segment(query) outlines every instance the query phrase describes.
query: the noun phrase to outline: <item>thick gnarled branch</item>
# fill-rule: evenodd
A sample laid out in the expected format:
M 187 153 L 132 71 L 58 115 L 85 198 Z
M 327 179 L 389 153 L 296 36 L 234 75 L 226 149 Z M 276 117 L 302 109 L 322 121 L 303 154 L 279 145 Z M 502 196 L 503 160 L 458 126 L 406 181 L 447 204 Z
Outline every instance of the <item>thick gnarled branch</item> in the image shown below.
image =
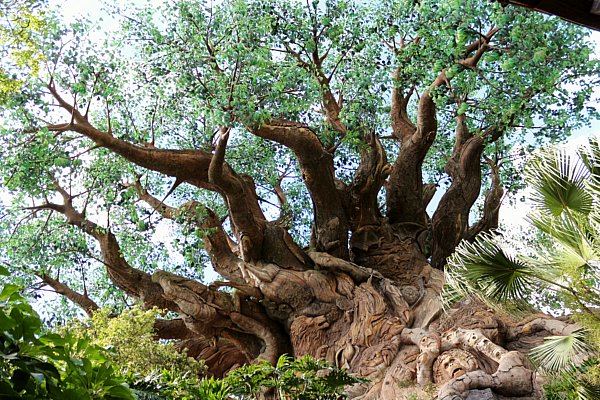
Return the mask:
M 364 226 L 378 224 L 381 218 L 377 198 L 380 190 L 389 174 L 391 168 L 387 161 L 386 153 L 382 146 L 380 141 L 376 134 L 370 134 L 367 139 L 369 147 L 362 150 L 361 162 L 357 170 L 351 186 L 351 196 L 354 203 L 352 209 L 354 210 L 358 209 L 359 215 L 354 215 L 352 223 L 354 232 Z
M 466 239 L 472 241 L 480 232 L 487 232 L 498 228 L 499 224 L 499 212 L 503 197 L 504 191 L 501 185 L 500 172 L 499 173 L 500 166 L 491 159 L 486 157 L 486 161 L 490 167 L 491 173 L 491 186 L 485 196 L 483 211 L 481 218 L 476 224 L 470 227 Z
M 392 102 L 392 123 L 393 133 L 400 141 L 401 149 L 395 161 L 389 178 L 387 195 L 388 217 L 392 223 L 407 222 L 419 224 L 426 226 L 428 221 L 423 200 L 422 164 L 435 139 L 437 132 L 436 106 L 433 100 L 432 93 L 436 88 L 450 85 L 450 80 L 444 68 L 419 98 L 417 104 L 416 127 L 412 123 L 406 114 L 406 107 L 412 93 L 412 89 L 404 96 L 399 87 L 393 91 Z M 499 29 L 493 27 L 487 34 L 465 47 L 463 58 L 456 62 L 466 68 L 475 68 L 485 52 L 489 50 L 488 44 Z M 398 70 L 394 77 L 397 81 Z
M 81 134 L 94 142 L 96 146 L 107 148 L 131 162 L 147 169 L 175 177 L 182 182 L 187 182 L 198 187 L 218 192 L 219 188 L 208 181 L 208 168 L 212 157 L 210 153 L 200 150 L 170 150 L 138 146 L 114 137 L 111 132 L 103 132 L 93 126 L 88 120 L 86 116 L 82 115 L 78 109 L 66 101 L 58 92 L 52 82 L 48 87 L 52 95 L 61 107 L 71 115 L 72 119 L 69 123 L 48 125 L 48 130 L 58 132 L 73 131 Z
M 280 353 L 283 340 L 278 331 L 271 326 L 260 308 L 252 307 L 252 315 L 246 315 L 240 299 L 236 300 L 236 296 L 219 291 L 214 287 L 209 286 L 163 271 L 156 271 L 153 275 L 152 280 L 161 286 L 165 293 L 165 297 L 176 303 L 184 316 L 183 320 L 190 330 L 204 337 L 234 337 L 236 332 L 248 335 L 248 343 L 238 343 L 241 350 L 251 353 L 253 349 L 261 349 L 259 354 L 253 354 L 253 358 L 264 358 L 274 363 Z M 258 345 L 252 341 L 257 340 L 262 341 L 262 345 Z
M 468 233 L 468 221 L 470 209 L 478 198 L 481 187 L 481 157 L 484 146 L 484 142 L 481 136 L 472 134 L 467 127 L 466 117 L 463 113 L 457 117 L 456 137 L 453 152 L 446 165 L 446 171 L 452 179 L 452 183 L 442 198 L 432 218 L 432 265 L 440 269 L 444 267 L 446 259 L 460 242 Z
M 245 176 L 240 176 L 230 169 L 225 162 L 225 155 L 230 129 L 222 127 L 215 151 L 210 163 L 208 173 L 209 181 L 219 186 L 223 191 L 227 202 L 235 232 L 240 244 L 241 257 L 247 262 L 260 259 L 264 237 L 266 220 L 259 205 L 252 178 Z
M 177 178 L 176 183 L 187 182 L 196 186 L 224 194 L 229 206 L 232 221 L 246 259 L 259 259 L 261 251 L 265 218 L 260 208 L 252 179 L 248 177 L 238 175 L 223 159 L 229 130 L 222 128 L 215 155 L 201 150 L 169 150 L 137 146 L 114 137 L 111 132 L 102 132 L 91 125 L 86 116 L 82 115 L 77 108 L 66 101 L 51 83 L 48 88 L 60 106 L 72 115 L 71 123 L 50 126 L 49 129 L 55 131 L 75 131 L 94 141 L 96 145 L 110 150 L 139 166 Z
M 341 196 L 336 186 L 334 172 L 333 157 L 324 148 L 317 136 L 311 129 L 304 125 L 283 120 L 272 120 L 250 130 L 256 135 L 265 139 L 272 140 L 289 148 L 294 152 L 300 164 L 304 181 L 311 196 L 314 206 L 318 251 L 326 251 L 337 257 L 348 259 L 348 231 L 349 225 L 343 206 Z

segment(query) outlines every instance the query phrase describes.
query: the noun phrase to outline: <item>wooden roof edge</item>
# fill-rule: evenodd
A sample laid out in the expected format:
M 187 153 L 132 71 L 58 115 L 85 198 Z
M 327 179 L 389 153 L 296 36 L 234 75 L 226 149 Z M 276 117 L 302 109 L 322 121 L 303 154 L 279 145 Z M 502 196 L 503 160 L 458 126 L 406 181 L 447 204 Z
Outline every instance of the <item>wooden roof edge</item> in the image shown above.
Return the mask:
M 600 31 L 600 0 L 570 0 L 566 1 L 562 0 L 495 0 L 504 5 L 511 4 L 528 8 L 540 12 L 557 16 L 568 21 L 596 30 Z

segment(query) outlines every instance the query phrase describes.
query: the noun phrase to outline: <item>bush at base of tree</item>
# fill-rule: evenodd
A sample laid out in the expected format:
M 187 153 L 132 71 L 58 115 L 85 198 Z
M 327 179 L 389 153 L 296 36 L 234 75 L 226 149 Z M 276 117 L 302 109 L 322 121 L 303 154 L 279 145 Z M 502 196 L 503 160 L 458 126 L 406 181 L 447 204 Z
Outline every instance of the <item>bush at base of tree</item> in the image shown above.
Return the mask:
M 347 398 L 342 392 L 347 385 L 367 382 L 368 380 L 352 376 L 346 370 L 335 367 L 322 360 L 316 360 L 308 355 L 297 359 L 282 355 L 275 366 L 265 361 L 242 367 L 231 372 L 224 380 L 231 388 L 231 393 L 242 399 L 256 399 L 259 394 L 272 390 L 275 394 L 275 399 L 286 400 L 311 400 L 315 399 L 326 400 L 335 400 Z
M 105 349 L 92 345 L 87 339 L 74 336 L 66 332 L 63 336 L 52 333 L 41 333 L 42 323 L 38 315 L 19 293 L 20 288 L 12 285 L 5 285 L 0 293 L 0 305 L 2 309 L 0 313 L 0 398 L 17 399 L 55 399 L 59 400 L 128 399 L 136 399 L 133 393 L 107 357 Z M 0 273 L 7 273 L 5 269 L 0 266 Z
M 335 367 L 322 360 L 316 360 L 308 355 L 297 359 L 282 355 L 275 366 L 266 361 L 262 360 L 253 364 L 243 366 L 229 373 L 227 377 L 223 379 L 208 378 L 201 381 L 185 380 L 177 380 L 167 374 L 161 379 L 154 380 L 150 379 L 136 385 L 138 397 L 143 400 L 182 399 L 223 400 L 235 399 L 248 400 L 262 399 L 267 393 L 273 400 L 340 400 L 348 398 L 342 391 L 349 385 L 368 382 L 366 379 L 354 377 L 346 370 Z M 171 390 L 166 389 L 162 382 L 170 380 L 172 386 L 177 386 L 178 391 L 177 395 Z
M 204 363 L 187 356 L 185 352 L 179 352 L 171 341 L 156 341 L 154 326 L 159 310 L 155 308 L 150 310 L 143 310 L 138 306 L 122 311 L 119 316 L 115 316 L 107 309 L 102 309 L 95 311 L 89 320 L 81 321 L 71 324 L 67 329 L 79 338 L 89 337 L 92 344 L 112 350 L 109 355 L 113 362 L 133 387 L 155 387 L 159 392 L 175 398 L 184 398 L 189 395 L 188 389 L 199 385 L 201 375 L 206 371 Z

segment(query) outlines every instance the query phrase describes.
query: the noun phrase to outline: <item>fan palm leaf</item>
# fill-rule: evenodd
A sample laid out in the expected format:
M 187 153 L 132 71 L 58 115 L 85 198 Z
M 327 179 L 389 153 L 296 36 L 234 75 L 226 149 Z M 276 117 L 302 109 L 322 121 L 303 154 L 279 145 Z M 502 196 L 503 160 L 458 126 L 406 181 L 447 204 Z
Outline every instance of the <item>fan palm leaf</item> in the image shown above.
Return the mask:
M 575 268 L 586 264 L 588 260 L 593 259 L 597 257 L 597 248 L 594 243 L 596 235 L 591 232 L 588 218 L 582 214 L 568 215 L 564 214 L 557 217 L 553 217 L 546 213 L 539 211 L 531 212 L 528 218 L 531 223 L 539 229 L 552 237 L 557 245 L 551 251 L 552 259 L 556 265 L 561 265 L 565 268 Z
M 596 194 L 600 194 L 600 138 L 591 138 L 587 146 L 582 146 L 580 149 L 580 153 L 584 164 L 589 172 L 591 178 L 589 183 L 590 189 L 596 193 Z
M 593 209 L 593 197 L 586 189 L 586 183 L 590 175 L 588 168 L 580 157 L 570 155 L 563 149 L 552 149 L 543 151 L 532 159 L 526 170 L 526 181 L 534 190 L 532 197 L 535 206 L 541 210 L 554 216 L 560 216 L 565 210 L 588 215 Z
M 555 373 L 565 371 L 567 367 L 581 363 L 592 355 L 594 349 L 585 341 L 586 335 L 584 329 L 578 329 L 569 335 L 561 336 L 554 336 L 546 337 L 543 344 L 532 349 L 529 355 L 532 361 L 543 371 L 547 373 Z
M 485 233 L 479 235 L 473 243 L 464 240 L 458 247 L 448 261 L 448 267 L 446 271 L 446 283 L 458 293 L 465 295 L 476 293 L 482 295 L 484 299 L 501 302 L 523 299 L 530 291 L 537 279 L 532 266 L 518 259 L 503 248 L 500 243 L 500 236 L 496 234 Z

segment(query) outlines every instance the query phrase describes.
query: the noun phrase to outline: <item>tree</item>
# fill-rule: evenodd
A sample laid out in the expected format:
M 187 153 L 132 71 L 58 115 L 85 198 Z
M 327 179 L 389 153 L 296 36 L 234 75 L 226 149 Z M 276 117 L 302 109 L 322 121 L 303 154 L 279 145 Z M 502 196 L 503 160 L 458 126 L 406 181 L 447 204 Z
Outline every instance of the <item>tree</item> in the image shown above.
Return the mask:
M 64 39 L 58 43 L 39 37 L 48 66 L 36 77 L 17 65 L 7 65 L 23 87 L 6 101 L 1 166 L 12 201 L 2 221 L 2 251 L 15 279 L 31 285 L 47 285 L 92 314 L 98 303 L 119 309 L 128 298 L 179 314 L 179 318 L 156 321 L 158 337 L 179 340 L 189 355 L 203 359 L 216 377 L 259 358 L 275 363 L 282 353 L 323 358 L 371 381 L 351 388 L 351 397 L 400 398 L 402 382 L 450 384 L 467 370 L 479 370 L 479 378 L 454 393 L 464 397 L 469 389 L 489 387 L 511 397 L 530 395 L 536 389 L 524 358 L 532 325 L 525 321 L 506 322 L 485 307 L 465 303 L 453 314 L 443 316 L 440 299 L 445 261 L 460 241 L 497 227 L 498 211 L 504 190 L 514 190 L 522 184 L 512 161 L 514 143 L 556 141 L 597 113 L 587 103 L 598 74 L 583 30 L 553 19 L 474 0 L 457 1 L 309 2 L 232 1 L 212 6 L 186 1 L 170 2 L 157 14 L 155 9 L 125 10 L 123 32 L 102 45 L 90 45 L 85 22 L 68 29 L 55 24 Z M 542 337 L 566 325 L 543 317 L 532 329 Z M 202 284 L 202 267 L 209 261 L 223 280 Z M 438 187 L 444 190 L 432 215 L 426 210 Z

